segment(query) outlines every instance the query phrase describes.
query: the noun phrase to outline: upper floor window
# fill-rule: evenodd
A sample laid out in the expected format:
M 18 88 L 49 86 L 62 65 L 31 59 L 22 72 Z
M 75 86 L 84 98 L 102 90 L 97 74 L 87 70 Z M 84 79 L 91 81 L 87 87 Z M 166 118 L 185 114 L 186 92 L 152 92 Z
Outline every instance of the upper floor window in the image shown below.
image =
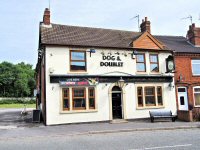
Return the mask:
M 195 106 L 199 105 L 200 107 L 200 86 L 196 87 L 194 87 L 194 98 Z
M 192 60 L 192 71 L 193 75 L 200 75 L 200 60 Z
M 70 51 L 70 71 L 86 71 L 86 52 L 84 51 Z
M 136 64 L 137 72 L 146 72 L 146 67 L 145 58 L 145 54 L 137 54 L 136 57 Z
M 150 71 L 153 72 L 159 72 L 159 67 L 158 54 L 150 54 L 150 58 L 149 56 L 150 60 Z

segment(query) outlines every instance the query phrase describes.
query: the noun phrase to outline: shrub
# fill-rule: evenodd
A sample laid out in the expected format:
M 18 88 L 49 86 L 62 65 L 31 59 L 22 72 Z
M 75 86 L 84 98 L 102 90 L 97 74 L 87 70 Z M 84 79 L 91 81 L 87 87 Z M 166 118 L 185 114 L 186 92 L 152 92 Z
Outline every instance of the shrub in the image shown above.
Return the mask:
M 32 99 L 33 100 L 26 100 L 26 101 L 22 99 L 14 99 L 10 100 L 0 100 L 0 104 L 35 104 L 36 101 Z

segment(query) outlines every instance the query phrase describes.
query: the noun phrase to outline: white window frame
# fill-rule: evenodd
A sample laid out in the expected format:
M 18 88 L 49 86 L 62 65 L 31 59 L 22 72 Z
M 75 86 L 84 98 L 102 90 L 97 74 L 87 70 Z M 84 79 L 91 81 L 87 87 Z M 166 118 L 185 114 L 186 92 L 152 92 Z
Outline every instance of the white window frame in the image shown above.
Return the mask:
M 200 76 L 200 74 L 195 74 L 193 71 L 193 64 L 199 64 L 200 67 L 200 59 L 193 59 L 192 58 L 191 63 L 192 67 L 191 65 L 192 71 L 192 75 L 196 76 Z M 199 63 L 193 63 L 194 60 L 199 60 Z
M 193 94 L 194 106 L 196 107 L 200 107 L 200 105 L 196 105 L 196 102 L 194 94 L 196 93 L 200 93 L 200 92 L 195 92 L 196 87 L 197 88 L 200 88 L 200 86 L 197 86 L 193 87 Z

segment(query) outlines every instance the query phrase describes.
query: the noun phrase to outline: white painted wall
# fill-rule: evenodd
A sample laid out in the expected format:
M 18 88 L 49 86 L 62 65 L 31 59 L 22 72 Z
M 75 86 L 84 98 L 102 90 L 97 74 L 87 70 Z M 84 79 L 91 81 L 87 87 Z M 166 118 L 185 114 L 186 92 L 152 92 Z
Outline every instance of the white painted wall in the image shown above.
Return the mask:
M 87 72 L 79 72 L 82 74 L 88 74 L 92 75 L 101 74 L 118 71 L 134 75 L 139 73 L 136 73 L 136 59 L 132 59 L 131 56 L 132 51 L 118 50 L 117 50 L 96 49 L 96 53 L 92 53 L 90 58 L 90 54 L 89 52 L 85 53 L 87 54 L 86 59 L 87 57 Z M 70 72 L 69 65 L 69 54 L 70 54 L 69 50 L 73 50 L 73 49 L 74 48 L 62 47 L 47 47 L 46 50 L 46 60 L 47 66 L 46 68 L 48 73 L 50 68 L 53 68 L 54 71 L 53 74 L 62 74 L 64 75 L 69 74 L 73 74 L 73 72 Z M 102 56 L 101 52 L 104 52 L 106 56 L 110 51 L 113 55 L 117 56 L 119 56 L 114 53 L 118 52 L 120 53 L 120 57 L 123 63 L 123 67 L 100 67 L 100 62 L 102 62 Z M 170 53 L 169 53 L 159 53 L 159 64 L 160 72 L 156 74 L 165 74 L 166 70 L 165 58 L 166 59 Z M 149 56 L 149 52 L 146 52 L 146 65 L 147 63 L 146 70 L 146 75 L 154 74 L 156 73 L 150 73 Z M 82 50 L 89 51 L 89 49 L 76 48 L 75 50 Z M 126 57 L 121 53 L 126 53 L 128 57 Z M 156 52 L 152 52 L 151 54 L 155 53 Z M 118 61 L 114 61 L 112 62 L 116 62 Z
M 110 119 L 111 108 L 110 103 L 111 99 L 109 99 L 109 87 L 112 85 L 110 84 L 101 83 L 96 86 L 96 98 L 98 107 L 96 111 L 90 112 L 77 112 L 63 113 L 61 109 L 61 87 L 57 84 L 50 84 L 49 69 L 53 68 L 54 71 L 53 74 L 65 75 L 68 74 L 74 74 L 69 72 L 69 48 L 65 47 L 47 47 L 46 50 L 46 85 L 46 97 L 47 125 L 59 124 L 68 123 L 89 122 L 96 121 L 106 121 Z M 88 69 L 86 74 L 92 75 L 99 74 L 103 74 L 118 71 L 125 73 L 136 75 L 136 64 L 135 59 L 132 59 L 128 51 L 126 51 L 127 57 L 120 55 L 120 57 L 124 63 L 122 67 L 100 67 L 100 61 L 102 61 L 102 56 L 100 53 L 103 51 L 106 55 L 110 50 L 100 50 L 96 49 L 96 53 L 92 54 L 92 57 L 89 56 L 89 53 L 87 53 L 87 67 Z M 126 119 L 130 119 L 141 118 L 149 117 L 149 109 L 137 109 L 136 106 L 137 99 L 136 92 L 136 84 L 130 83 L 124 88 L 125 95 L 124 100 L 126 100 L 126 105 L 123 106 L 126 111 L 125 116 Z M 159 83 L 164 87 L 163 90 L 164 108 L 159 109 L 168 109 L 173 111 L 173 113 L 176 113 L 175 89 L 170 90 L 168 87 L 168 83 Z M 160 53 L 159 56 L 160 74 L 165 72 L 165 60 L 171 53 Z M 146 64 L 149 64 L 149 53 L 146 53 Z M 147 71 L 146 75 L 149 75 L 150 66 L 147 65 Z M 116 50 L 112 50 L 112 54 L 113 53 L 122 51 Z

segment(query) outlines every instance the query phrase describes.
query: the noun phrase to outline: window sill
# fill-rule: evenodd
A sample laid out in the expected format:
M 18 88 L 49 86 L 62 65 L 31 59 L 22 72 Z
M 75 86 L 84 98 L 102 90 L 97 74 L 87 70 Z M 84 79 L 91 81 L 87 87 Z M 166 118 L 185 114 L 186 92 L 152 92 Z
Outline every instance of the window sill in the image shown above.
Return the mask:
M 165 106 L 151 106 L 147 107 L 136 107 L 136 110 L 141 110 L 152 109 L 156 109 L 165 108 Z
M 197 106 L 193 106 L 196 108 L 200 108 L 200 105 L 195 105 Z
M 149 74 L 147 72 L 136 72 L 136 76 L 137 75 Z
M 200 74 L 196 74 L 195 76 L 194 74 L 191 76 L 196 77 L 200 77 Z
M 76 110 L 66 111 L 68 110 L 64 111 L 63 110 L 59 112 L 61 113 L 59 114 L 68 114 L 81 113 L 91 113 L 98 112 L 98 110 L 94 109 L 96 110 Z
M 161 72 L 151 72 L 148 74 L 152 75 L 153 74 L 157 74 L 155 75 L 160 74 L 161 76 Z
M 84 72 L 83 70 L 83 72 L 79 71 L 70 71 L 72 72 L 67 72 L 67 74 L 88 74 L 88 72 Z

